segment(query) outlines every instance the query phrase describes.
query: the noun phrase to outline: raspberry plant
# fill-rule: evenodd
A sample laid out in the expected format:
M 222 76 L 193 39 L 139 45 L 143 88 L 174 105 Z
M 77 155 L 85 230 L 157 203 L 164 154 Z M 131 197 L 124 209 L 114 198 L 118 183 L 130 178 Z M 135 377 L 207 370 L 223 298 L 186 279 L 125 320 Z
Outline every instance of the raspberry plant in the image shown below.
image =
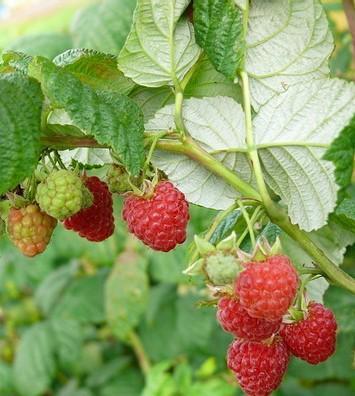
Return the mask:
M 228 367 L 234 372 L 241 389 L 251 395 L 268 395 L 279 387 L 291 361 L 299 357 L 313 365 L 325 361 L 335 352 L 336 330 L 347 332 L 347 319 L 341 316 L 338 325 L 333 313 L 322 304 L 325 291 L 350 296 L 355 293 L 355 281 L 342 265 L 346 249 L 355 243 L 355 202 L 352 184 L 355 134 L 355 84 L 330 76 L 328 62 L 334 46 L 325 11 L 319 0 L 178 0 L 106 0 L 80 13 L 73 25 L 74 47 L 51 59 L 14 51 L 4 51 L 0 65 L 0 197 L 1 229 L 6 228 L 9 239 L 27 256 L 41 254 L 49 243 L 48 251 L 24 266 L 47 268 L 32 278 L 42 281 L 25 307 L 23 324 L 11 309 L 0 310 L 0 320 L 5 322 L 6 335 L 1 345 L 0 394 L 35 396 L 49 392 L 97 392 L 101 395 L 127 394 L 113 373 L 131 366 L 131 361 L 112 364 L 113 369 L 85 371 L 85 361 L 98 368 L 104 353 L 112 357 L 120 347 L 109 345 L 115 338 L 132 348 L 145 378 L 144 396 L 214 394 L 212 381 L 202 382 L 208 362 L 195 373 L 189 365 L 174 360 L 181 350 L 207 347 L 208 354 L 227 355 Z M 229 337 L 209 323 L 204 311 L 217 305 L 217 319 L 224 330 L 235 337 L 230 346 L 212 352 L 208 336 Z M 235 394 L 235 386 L 221 376 L 217 378 L 221 396 Z M 114 41 L 90 42 L 90 31 L 96 24 L 104 37 L 114 37 Z M 5 303 L 26 292 L 5 284 Z M 133 370 L 129 372 L 136 387 L 132 394 L 142 392 L 141 373 Z M 65 241 L 58 260 L 54 258 L 56 240 Z M 185 242 L 187 233 L 192 242 L 167 254 L 152 251 L 169 252 Z M 155 283 L 182 284 L 181 291 Z M 21 337 L 22 325 L 35 322 Z M 136 236 L 123 237 L 122 229 L 127 229 Z M 93 243 L 87 245 L 69 229 Z M 58 223 L 52 245 L 49 241 L 58 219 Z M 208 324 L 207 337 L 199 322 Z M 144 251 L 138 239 L 153 250 Z M 157 322 L 171 326 L 161 331 Z M 83 345 L 95 333 L 96 341 Z M 111 384 L 102 391 L 100 387 L 107 380 Z M 154 264 L 149 263 L 147 255 L 154 255 Z M 81 381 L 70 379 L 73 371 Z M 193 307 L 197 299 L 204 308 Z

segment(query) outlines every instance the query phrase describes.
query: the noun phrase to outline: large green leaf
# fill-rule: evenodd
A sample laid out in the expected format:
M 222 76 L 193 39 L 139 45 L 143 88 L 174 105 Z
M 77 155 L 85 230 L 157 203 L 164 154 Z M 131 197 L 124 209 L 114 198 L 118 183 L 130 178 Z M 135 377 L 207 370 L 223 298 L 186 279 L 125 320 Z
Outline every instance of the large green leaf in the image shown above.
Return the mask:
M 53 61 L 56 65 L 61 67 L 66 71 L 71 73 L 84 83 L 96 90 L 103 90 L 117 92 L 115 93 L 127 94 L 132 90 L 135 85 L 132 80 L 127 78 L 118 70 L 117 65 L 116 56 L 106 54 L 94 50 L 82 49 L 71 49 L 57 56 Z
M 251 91 L 253 104 L 256 109 L 267 102 L 275 95 L 286 91 L 291 86 L 304 83 L 330 75 L 329 74 L 328 60 L 333 50 L 334 45 L 326 14 L 319 0 L 299 0 L 295 1 L 285 0 L 255 0 L 251 1 L 247 39 L 247 50 L 246 69 L 251 77 Z
M 21 396 L 36 396 L 42 394 L 49 389 L 50 384 L 55 372 L 54 343 L 52 336 L 50 327 L 46 322 L 42 322 L 28 329 L 22 337 L 17 350 L 14 365 L 14 380 L 16 389 Z
M 18 74 L 5 74 L 0 76 L 0 166 L 1 170 L 0 187 L 0 195 L 13 188 L 25 178 L 31 175 L 37 164 L 40 151 L 40 128 L 43 97 L 38 83 Z
M 113 54 L 118 54 L 124 43 L 129 32 L 132 20 L 133 12 L 136 4 L 136 0 L 104 0 L 97 4 L 93 4 L 79 12 L 74 20 L 71 29 L 73 39 L 74 47 L 79 48 L 87 48 Z
M 107 384 L 101 387 L 97 394 L 100 396 L 120 396 L 118 395 L 127 396 L 141 396 L 144 382 L 141 372 L 136 368 L 128 368 L 120 373 L 116 378 Z
M 344 197 L 347 187 L 351 184 L 354 167 L 355 147 L 355 114 L 349 123 L 342 131 L 338 137 L 334 140 L 324 156 L 325 159 L 333 162 L 336 168 L 335 172 L 336 180 L 341 189 L 339 190 L 338 195 L 341 199 Z
M 69 287 L 66 289 L 61 298 L 52 311 L 52 318 L 75 319 L 82 323 L 98 323 L 103 322 L 105 318 L 104 311 L 104 286 L 106 278 L 105 274 L 98 274 L 98 275 L 80 278 L 71 283 Z
M 133 26 L 123 49 L 118 58 L 118 65 L 125 75 L 133 79 L 137 84 L 152 87 L 158 87 L 166 85 L 174 85 L 177 81 L 182 79 L 198 59 L 200 51 L 196 44 L 192 25 L 184 18 L 180 18 L 190 0 L 177 0 L 172 2 L 165 0 L 139 0 L 135 13 Z
M 194 23 L 196 30 L 196 35 L 197 43 L 202 47 L 217 70 L 232 80 L 236 78 L 237 73 L 243 66 L 246 48 L 245 39 L 245 34 L 243 26 L 243 13 L 234 0 L 194 0 Z
M 146 308 L 148 295 L 148 278 L 146 272 L 146 262 L 142 260 L 139 256 L 134 253 L 130 253 L 126 252 L 121 255 L 110 275 L 107 281 L 105 289 L 105 301 L 107 320 L 114 334 L 121 339 L 126 339 L 131 331 L 138 325 L 140 319 Z
M 112 92 L 102 91 L 98 92 L 84 84 L 70 73 L 56 66 L 43 58 L 35 58 L 31 65 L 31 73 L 40 80 L 43 90 L 54 108 L 64 109 L 68 114 L 72 123 L 87 134 L 94 136 L 99 143 L 113 148 L 132 174 L 138 174 L 144 159 L 144 135 L 143 114 L 135 102 L 126 96 Z

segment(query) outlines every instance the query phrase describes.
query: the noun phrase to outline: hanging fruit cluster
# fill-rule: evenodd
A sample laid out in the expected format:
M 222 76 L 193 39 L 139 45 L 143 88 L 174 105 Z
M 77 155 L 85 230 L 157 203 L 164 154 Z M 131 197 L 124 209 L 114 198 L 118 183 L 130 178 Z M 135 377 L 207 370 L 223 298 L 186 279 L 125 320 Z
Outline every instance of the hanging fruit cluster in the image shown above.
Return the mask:
M 192 275 L 202 270 L 211 284 L 211 288 L 218 298 L 217 319 L 223 329 L 235 337 L 227 353 L 227 365 L 234 372 L 241 387 L 248 395 L 268 395 L 279 386 L 286 371 L 292 355 L 312 364 L 318 364 L 328 359 L 335 351 L 337 324 L 333 313 L 321 304 L 307 300 L 305 289 L 307 278 L 301 281 L 293 265 L 287 256 L 274 252 L 276 248 L 262 248 L 258 245 L 252 256 L 236 249 L 236 238 L 233 234 L 215 247 L 208 242 L 198 237 L 195 238 L 197 248 L 202 258 L 194 263 L 186 272 Z

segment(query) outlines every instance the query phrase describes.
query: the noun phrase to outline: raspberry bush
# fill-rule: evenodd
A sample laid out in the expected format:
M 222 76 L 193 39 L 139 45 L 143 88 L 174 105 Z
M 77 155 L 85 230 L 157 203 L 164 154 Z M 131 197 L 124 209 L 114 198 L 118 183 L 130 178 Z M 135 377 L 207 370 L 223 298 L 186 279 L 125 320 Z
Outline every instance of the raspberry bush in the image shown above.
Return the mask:
M 0 64 L 0 396 L 74 395 L 215 396 L 252 395 L 351 395 L 354 391 L 351 350 L 355 344 L 354 299 L 355 200 L 354 195 L 355 84 L 339 77 L 339 50 L 333 53 L 334 40 L 323 4 L 318 0 L 285 1 L 243 0 L 104 0 L 77 13 L 68 34 L 27 38 L 1 53 Z M 351 46 L 341 33 L 334 37 Z

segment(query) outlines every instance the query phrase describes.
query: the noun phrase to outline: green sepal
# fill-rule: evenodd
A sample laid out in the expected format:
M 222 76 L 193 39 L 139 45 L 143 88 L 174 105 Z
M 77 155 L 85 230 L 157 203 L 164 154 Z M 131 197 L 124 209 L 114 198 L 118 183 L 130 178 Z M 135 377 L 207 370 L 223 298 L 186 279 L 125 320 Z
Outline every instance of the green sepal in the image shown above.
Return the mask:
M 206 256 L 212 254 L 216 251 L 216 249 L 211 243 L 204 239 L 196 235 L 195 235 L 194 239 L 198 251 L 201 256 Z
M 191 276 L 194 276 L 203 274 L 204 262 L 206 261 L 202 258 L 196 261 L 186 269 L 183 272 L 183 274 Z
M 230 235 L 218 243 L 216 247 L 218 251 L 219 250 L 226 251 L 230 251 L 234 249 L 236 249 L 236 241 L 237 243 L 236 233 L 233 231 Z

